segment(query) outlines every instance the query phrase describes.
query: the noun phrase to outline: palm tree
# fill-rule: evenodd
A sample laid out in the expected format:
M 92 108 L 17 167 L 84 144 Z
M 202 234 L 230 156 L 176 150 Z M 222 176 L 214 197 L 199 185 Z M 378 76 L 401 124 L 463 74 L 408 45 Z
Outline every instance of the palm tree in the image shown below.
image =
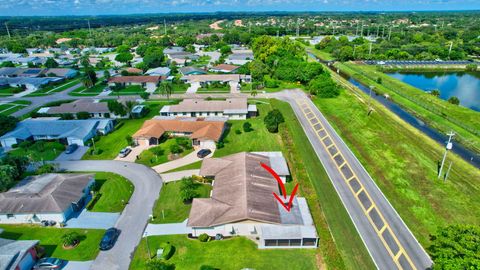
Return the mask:
M 259 93 L 255 90 L 254 90 L 252 91 L 251 92 L 251 96 L 254 97 Z
M 89 75 L 88 73 L 85 73 L 82 78 L 81 80 L 83 85 L 88 89 L 89 88 L 93 87 L 93 83 L 92 79 Z
M 431 91 L 431 95 L 436 96 L 434 97 L 439 97 L 440 95 L 440 91 L 436 89 L 435 89 Z
M 131 112 L 133 108 L 135 105 L 135 103 L 134 102 L 129 100 L 130 101 L 126 101 L 125 106 L 127 108 L 128 112 L 129 118 L 131 118 Z
M 169 98 L 172 93 L 173 88 L 172 83 L 167 81 L 163 81 L 161 84 L 160 89 L 161 94 L 167 96 L 167 99 L 169 99 Z

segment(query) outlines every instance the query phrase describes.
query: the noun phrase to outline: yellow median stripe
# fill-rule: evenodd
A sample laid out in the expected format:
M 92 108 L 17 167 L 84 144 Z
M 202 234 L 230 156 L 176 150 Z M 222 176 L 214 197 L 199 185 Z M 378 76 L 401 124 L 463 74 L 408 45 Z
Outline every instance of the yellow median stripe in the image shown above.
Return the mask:
M 304 114 L 315 133 L 326 150 L 335 145 L 337 151 L 334 156 L 329 155 L 331 159 L 339 171 L 341 176 L 343 177 L 360 206 L 370 223 L 377 233 L 378 236 L 399 269 L 403 269 L 399 262 L 399 258 L 403 254 L 406 259 L 412 268 L 412 269 L 416 269 L 410 258 L 388 224 L 369 194 L 346 160 L 340 152 L 334 141 L 330 138 L 330 143 L 328 146 L 324 141 L 330 136 L 320 120 L 313 112 L 309 104 L 303 101 L 301 104 L 297 99 L 297 104 L 301 107 Z M 398 248 L 398 252 L 395 254 L 385 240 L 383 234 L 387 229 L 388 232 Z M 375 210 L 383 225 L 382 229 L 378 229 L 370 215 L 374 208 Z M 368 209 L 365 209 L 358 196 L 362 191 L 368 199 L 371 205 Z M 355 178 L 360 186 L 357 192 L 355 192 L 349 182 Z M 344 162 L 338 166 L 334 158 L 340 155 Z M 353 175 L 347 178 L 344 174 L 343 169 L 349 171 Z M 323 137 L 319 137 L 318 131 L 324 130 L 326 135 Z M 317 122 L 312 125 L 310 120 L 317 117 Z M 306 111 L 310 114 L 315 115 L 311 118 L 308 118 Z M 321 128 L 317 130 L 314 126 L 320 125 Z

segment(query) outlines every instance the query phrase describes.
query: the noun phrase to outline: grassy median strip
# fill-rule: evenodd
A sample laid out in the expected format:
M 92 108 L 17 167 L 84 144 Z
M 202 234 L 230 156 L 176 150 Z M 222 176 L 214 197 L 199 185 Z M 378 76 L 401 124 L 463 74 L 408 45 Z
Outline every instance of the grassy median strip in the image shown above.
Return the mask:
M 105 230 L 55 228 L 47 227 L 47 228 L 34 225 L 0 225 L 0 227 L 3 231 L 0 236 L 2 238 L 17 240 L 40 240 L 40 246 L 44 248 L 45 256 L 58 258 L 67 260 L 84 261 L 94 260 L 99 252 L 99 244 Z M 81 240 L 78 246 L 72 249 L 64 249 L 62 245 L 62 236 L 70 232 L 75 232 L 79 234 Z
M 315 99 L 315 103 L 344 140 L 379 186 L 382 191 L 423 246 L 427 247 L 430 243 L 429 235 L 436 232 L 440 226 L 457 223 L 474 224 L 480 224 L 480 185 L 478 181 L 480 177 L 480 171 L 454 154 L 449 153 L 446 163 L 454 162 L 447 182 L 437 179 L 437 162 L 443 156 L 444 148 L 422 133 L 400 119 L 376 101 L 372 101 L 374 112 L 367 117 L 367 102 L 368 96 L 359 90 L 354 92 L 344 90 L 339 97 L 332 99 Z

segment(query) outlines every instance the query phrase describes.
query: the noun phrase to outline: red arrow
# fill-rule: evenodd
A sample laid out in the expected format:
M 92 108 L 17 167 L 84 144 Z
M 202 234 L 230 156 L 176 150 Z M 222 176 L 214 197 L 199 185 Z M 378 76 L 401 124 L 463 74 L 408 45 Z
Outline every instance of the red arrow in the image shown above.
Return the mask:
M 286 199 L 286 191 L 285 186 L 283 182 L 275 171 L 264 163 L 260 163 L 262 167 L 266 170 L 275 178 L 277 182 L 280 186 L 284 199 Z M 293 199 L 298 189 L 298 182 L 290 195 L 289 201 L 287 206 L 284 201 L 274 192 L 273 193 L 274 196 L 277 201 L 289 212 L 291 209 Z

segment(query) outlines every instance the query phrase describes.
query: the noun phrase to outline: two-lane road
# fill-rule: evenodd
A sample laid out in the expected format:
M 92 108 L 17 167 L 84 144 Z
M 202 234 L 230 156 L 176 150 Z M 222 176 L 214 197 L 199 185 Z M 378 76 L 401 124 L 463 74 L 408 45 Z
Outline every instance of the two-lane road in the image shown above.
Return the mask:
M 135 188 L 132 196 L 117 222 L 116 227 L 122 231 L 114 247 L 108 251 L 101 251 L 93 263 L 90 269 L 97 270 L 127 270 L 133 257 L 133 253 L 141 239 L 154 205 L 159 195 L 162 185 L 162 181 L 159 175 L 151 169 L 142 165 L 128 162 L 116 161 L 65 161 L 58 162 L 59 168 L 68 171 L 78 171 L 82 172 L 89 171 L 104 171 L 116 173 L 123 176 L 131 181 Z
M 289 102 L 293 109 L 316 153 L 326 170 L 328 175 L 377 267 L 377 268 L 389 270 L 394 269 L 429 269 L 433 263 L 430 258 L 370 176 L 348 147 L 309 98 L 302 91 L 292 90 L 276 94 L 277 98 Z

